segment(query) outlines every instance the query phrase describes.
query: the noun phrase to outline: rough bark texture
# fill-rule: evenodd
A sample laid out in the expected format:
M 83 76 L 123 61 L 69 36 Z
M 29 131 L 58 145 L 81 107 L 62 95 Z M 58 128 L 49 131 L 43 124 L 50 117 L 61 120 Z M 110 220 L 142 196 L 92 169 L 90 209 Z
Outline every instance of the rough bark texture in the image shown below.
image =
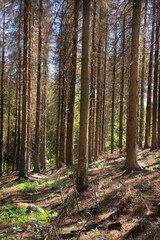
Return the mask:
M 120 109 L 119 126 L 119 149 L 121 153 L 122 150 L 122 145 L 123 129 L 123 106 L 124 90 L 124 70 L 125 56 L 125 52 L 124 54 L 125 48 L 125 24 L 126 26 L 125 21 L 125 12 L 124 14 L 123 21 L 123 25 L 122 32 L 123 30 L 122 41 L 122 62 L 121 79 L 121 86 L 120 103 Z
M 151 143 L 150 138 L 151 138 L 150 134 L 151 136 L 151 98 L 152 92 L 151 94 L 152 86 L 152 74 L 153 56 L 153 50 L 154 44 L 153 46 L 154 40 L 154 32 L 155 26 L 154 28 L 155 18 L 155 0 L 153 2 L 153 11 L 152 28 L 151 44 L 150 51 L 149 64 L 148 81 L 147 98 L 146 115 L 145 133 L 145 141 L 144 148 L 149 148 Z
M 83 1 L 83 20 L 82 41 L 82 59 L 81 80 L 81 90 L 80 111 L 80 125 L 79 146 L 79 156 L 78 163 L 77 182 L 77 190 L 80 192 L 84 190 L 88 187 L 88 115 L 89 87 L 89 79 L 88 72 L 89 50 L 89 32 L 90 10 L 90 0 L 85 0 L 87 1 Z
M 160 1 L 158 0 L 157 1 L 157 11 L 156 28 L 156 35 L 155 52 L 155 58 L 154 75 L 154 82 L 153 99 L 153 107 L 152 124 L 152 141 L 151 150 L 152 150 L 156 149 L 157 145 L 157 96 L 158 78 L 158 64 L 159 46 L 159 26 L 160 26 L 159 22 L 160 12 L 159 14 L 160 8 Z
M 102 19 L 102 1 L 100 1 L 100 5 L 99 22 L 99 34 L 98 51 L 97 62 L 98 60 L 97 67 L 97 93 L 96 110 L 96 121 L 95 138 L 95 158 L 97 158 L 100 152 L 100 137 L 101 119 L 101 79 L 101 66 L 102 58 L 101 60 L 102 44 L 102 33 L 101 29 Z
M 21 18 L 22 12 L 22 0 L 20 0 L 20 7 L 19 20 L 19 24 L 18 41 L 18 127 L 17 131 L 18 129 L 17 136 L 18 134 L 17 145 L 17 149 L 16 166 L 16 170 L 19 170 L 20 152 L 20 146 L 21 130 L 21 64 L 22 66 L 21 61 L 21 47 L 20 43 L 21 39 L 21 24 L 22 26 L 21 22 L 22 16 Z
M 80 1 L 75 0 L 74 3 L 74 21 L 73 38 L 72 57 L 70 71 L 70 77 L 71 77 L 69 89 L 68 109 L 67 130 L 67 134 L 66 151 L 66 165 L 69 166 L 73 165 L 74 156 L 73 155 L 73 150 L 74 146 L 73 142 L 74 132 L 74 111 L 75 93 L 76 74 L 77 51 L 77 47 L 78 31 L 78 23 L 79 9 L 79 5 Z
M 27 141 L 27 136 L 26 127 L 27 121 L 26 123 L 27 113 L 27 88 L 28 82 L 27 67 L 27 51 L 28 33 L 28 1 L 26 0 L 24 0 L 24 31 L 23 50 L 23 86 L 22 105 L 22 130 L 21 149 L 21 154 L 19 166 L 19 177 L 21 178 L 25 178 L 27 175 L 26 161 L 26 157 L 27 145 L 26 147 Z
M 117 47 L 117 20 L 116 18 L 115 28 L 115 32 L 114 47 L 113 68 L 113 72 L 112 87 L 112 113 L 111 128 L 111 153 L 113 153 L 114 149 L 114 123 L 115 107 L 115 88 L 116 72 L 116 63 Z
M 37 92 L 36 109 L 36 122 L 35 139 L 35 153 L 34 166 L 34 170 L 35 172 L 39 172 L 40 171 L 39 164 L 39 148 L 40 142 L 39 144 L 40 134 L 40 104 L 41 80 L 41 56 L 42 46 L 41 33 L 42 15 L 42 0 L 40 0 L 39 17 L 39 28 L 38 45 L 38 64 L 37 81 Z
M 104 69 L 103 84 L 102 91 L 103 91 L 102 112 L 102 132 L 101 137 L 102 135 L 102 139 L 101 142 L 102 140 L 101 151 L 104 152 L 105 150 L 105 108 L 106 92 L 106 72 L 107 58 L 108 42 L 107 43 L 108 39 L 108 18 L 107 20 L 108 14 L 108 10 L 106 16 L 105 22 L 106 20 L 105 36 L 105 44 L 104 61 Z
M 139 39 L 140 21 L 141 5 L 141 1 L 137 0 L 133 0 L 133 8 L 132 29 L 132 42 L 131 57 L 130 72 L 130 76 L 129 97 L 129 107 L 127 133 L 127 138 L 128 136 L 127 143 L 127 153 L 125 167 L 126 171 L 129 172 L 138 168 L 136 157 L 136 117 L 137 119 L 136 112 L 137 91 L 137 84 L 138 64 L 138 57 Z
M 28 22 L 29 26 L 28 43 L 28 106 L 27 127 L 27 167 L 29 171 L 31 168 L 31 164 L 32 146 L 32 65 L 33 63 L 32 58 L 32 54 L 33 48 L 32 50 L 33 34 L 33 20 L 32 3 L 33 5 L 32 0 L 30 0 L 29 3 L 29 17 Z
M 98 1 L 94 0 L 94 12 L 93 19 L 92 36 L 92 45 L 91 62 L 91 78 L 90 95 L 90 103 L 89 120 L 89 134 L 88 139 L 88 160 L 90 164 L 92 161 L 93 154 L 94 150 L 94 125 L 95 107 L 95 33 L 96 15 L 97 2 Z
M 146 55 L 145 57 L 146 53 L 146 26 L 147 10 L 147 0 L 145 2 L 145 12 L 144 21 L 143 38 L 143 43 L 142 60 L 142 64 L 141 81 L 141 94 L 140 111 L 140 123 L 139 140 L 139 148 L 142 148 L 143 144 L 144 132 L 144 93 L 145 77 L 145 63 Z

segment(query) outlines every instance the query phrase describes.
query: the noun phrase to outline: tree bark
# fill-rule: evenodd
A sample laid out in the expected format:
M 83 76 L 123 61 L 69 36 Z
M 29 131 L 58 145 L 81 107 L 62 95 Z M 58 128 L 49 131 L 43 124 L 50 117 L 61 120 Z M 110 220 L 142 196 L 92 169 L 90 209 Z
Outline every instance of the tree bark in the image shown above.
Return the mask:
M 146 26 L 147 10 L 147 0 L 145 0 L 145 12 L 144 21 L 143 38 L 143 43 L 142 60 L 142 64 L 141 81 L 141 94 L 140 111 L 140 123 L 139 140 L 139 148 L 142 148 L 143 144 L 144 132 L 144 87 L 145 81 L 144 83 L 145 77 L 145 62 L 146 56 L 145 58 L 146 53 L 145 48 L 146 50 Z
M 89 50 L 89 33 L 90 11 L 90 0 L 85 0 L 87 1 L 83 1 L 83 20 L 82 41 L 82 58 L 81 79 L 81 90 L 80 111 L 80 125 L 79 146 L 79 156 L 78 163 L 77 182 L 77 188 L 78 192 L 81 192 L 85 190 L 88 186 L 88 115 L 89 87 L 89 76 L 88 72 Z
M 28 22 L 29 26 L 28 41 L 28 107 L 27 128 L 27 167 L 29 171 L 31 168 L 31 164 L 32 146 L 32 65 L 33 63 L 32 58 L 32 54 L 33 48 L 32 50 L 33 44 L 32 46 L 33 36 L 33 12 L 32 7 L 33 9 L 32 3 L 33 5 L 32 0 L 30 0 L 29 3 L 29 18 Z
M 36 109 L 36 123 L 35 140 L 35 152 L 34 167 L 34 171 L 38 173 L 39 171 L 40 173 L 39 160 L 39 150 L 40 140 L 39 142 L 40 136 L 40 101 L 41 83 L 41 60 L 42 42 L 41 32 L 42 16 L 42 0 L 40 0 L 39 13 L 39 28 L 38 45 L 38 63 L 37 80 L 37 92 Z
M 73 142 L 74 132 L 74 111 L 75 93 L 76 74 L 76 69 L 77 63 L 76 65 L 77 59 L 77 48 L 78 30 L 78 25 L 79 7 L 79 0 L 74 0 L 74 21 L 73 38 L 72 57 L 70 70 L 71 70 L 69 74 L 70 74 L 71 79 L 70 82 L 69 90 L 68 109 L 67 130 L 67 134 L 66 151 L 66 165 L 69 166 L 73 165 L 74 156 L 73 155 L 73 150 L 74 146 Z
M 133 9 L 132 28 L 132 42 L 131 57 L 130 72 L 130 76 L 129 97 L 129 114 L 128 118 L 127 135 L 128 139 L 127 140 L 127 153 L 125 167 L 126 171 L 129 172 L 133 170 L 139 169 L 136 158 L 136 117 L 137 119 L 136 112 L 137 92 L 137 84 L 138 64 L 138 58 L 139 38 L 140 23 L 141 5 L 141 1 L 137 0 L 132 1 L 133 5 Z
M 151 94 L 152 88 L 152 74 L 153 56 L 154 38 L 154 32 L 155 26 L 154 28 L 155 20 L 155 0 L 153 2 L 153 10 L 152 27 L 152 32 L 151 41 L 150 52 L 149 63 L 148 80 L 147 98 L 146 115 L 145 133 L 145 141 L 144 148 L 149 148 L 151 143 L 150 139 L 151 137 L 151 98 L 152 92 Z
M 105 108 L 106 92 L 106 72 L 107 58 L 108 42 L 107 43 L 108 39 L 108 10 L 106 16 L 105 22 L 106 20 L 105 36 L 105 45 L 104 49 L 105 47 L 104 54 L 104 69 L 103 84 L 102 91 L 103 91 L 102 110 L 102 132 L 101 137 L 102 135 L 102 139 L 101 142 L 102 140 L 101 151 L 104 152 L 105 150 Z
M 91 61 L 91 74 L 90 95 L 90 99 L 89 124 L 89 128 L 88 145 L 88 159 L 89 165 L 92 161 L 92 160 L 94 149 L 94 124 L 95 106 L 95 32 L 96 18 L 96 14 L 97 2 L 98 1 L 94 0 L 94 11 L 93 18 L 92 35 L 92 44 Z
M 153 99 L 153 104 L 152 121 L 152 141 L 151 150 L 153 150 L 157 148 L 157 96 L 158 78 L 158 65 L 159 47 L 159 29 L 160 23 L 159 25 L 160 12 L 159 14 L 160 8 L 160 1 L 158 0 L 157 1 L 157 10 L 156 27 L 156 36 L 155 53 L 155 57 L 154 74 L 154 82 Z
M 116 57 L 117 53 L 117 20 L 116 18 L 115 28 L 115 32 L 114 47 L 113 65 L 113 73 L 112 88 L 112 113 L 111 128 L 111 153 L 113 153 L 114 149 L 114 123 L 115 107 L 115 88 L 116 72 L 116 59 L 117 55 Z
M 22 67 L 21 60 L 21 44 L 20 46 L 21 38 L 21 24 L 22 26 L 21 22 L 22 16 L 21 18 L 22 12 L 22 0 L 20 0 L 20 5 L 19 9 L 20 7 L 19 20 L 19 24 L 18 41 L 18 127 L 17 131 L 18 129 L 17 136 L 18 134 L 17 145 L 17 149 L 16 166 L 16 170 L 19 170 L 20 154 L 20 148 L 21 132 L 21 65 Z
M 4 79 L 5 63 L 5 1 L 4 1 L 3 5 L 2 9 L 3 7 L 3 32 L 2 49 L 2 59 L 1 76 L 1 111 L 0 109 L 1 116 L 1 120 L 0 137 L 0 176 L 2 176 L 3 172 L 3 125 L 4 109 Z
M 97 70 L 97 93 L 96 110 L 96 121 L 95 138 L 95 158 L 97 158 L 100 152 L 100 139 L 101 117 L 101 83 L 101 63 L 102 61 L 101 57 L 102 47 L 102 33 L 101 29 L 102 21 L 102 1 L 100 1 L 99 25 L 99 32 L 98 39 L 99 37 L 98 48 L 98 54 L 97 58 L 98 63 Z
M 27 50 L 28 38 L 28 1 L 26 0 L 24 0 L 24 36 L 23 43 L 24 41 L 23 50 L 23 86 L 22 105 L 22 131 L 21 150 L 21 155 L 19 167 L 19 177 L 22 178 L 26 178 L 27 176 L 27 168 L 26 163 L 27 163 L 26 159 L 27 145 L 27 123 L 26 119 L 27 117 L 27 94 L 28 76 L 27 71 L 28 65 L 27 60 L 27 56 L 28 48 Z
M 125 24 L 126 26 L 125 21 L 126 23 L 125 18 L 125 12 L 123 18 L 123 22 L 122 33 L 123 31 L 122 40 L 122 62 L 121 79 L 121 86 L 120 103 L 120 109 L 119 126 L 119 148 L 120 152 L 122 151 L 122 147 L 123 141 L 122 142 L 123 134 L 123 106 L 124 90 L 124 72 L 125 68 L 124 70 L 125 58 L 125 52 L 124 54 L 125 48 Z

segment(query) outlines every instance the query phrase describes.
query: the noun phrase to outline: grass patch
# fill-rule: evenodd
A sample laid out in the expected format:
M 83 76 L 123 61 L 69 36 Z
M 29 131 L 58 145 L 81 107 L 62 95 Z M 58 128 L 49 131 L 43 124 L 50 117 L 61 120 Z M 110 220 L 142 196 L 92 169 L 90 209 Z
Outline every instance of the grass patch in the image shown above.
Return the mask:
M 5 206 L 4 206 L 0 213 L 0 219 L 3 221 L 7 221 L 11 222 L 15 225 L 24 225 L 29 223 L 30 222 L 29 218 L 29 214 L 26 212 L 26 208 L 20 207 L 16 207 L 12 208 Z
M 37 181 L 26 181 L 28 182 L 23 182 L 19 184 L 18 184 L 15 186 L 14 187 L 24 193 L 36 192 L 37 191 L 37 187 L 38 187 L 40 183 Z
M 43 208 L 37 207 L 37 210 L 35 210 L 27 211 L 29 210 L 23 207 L 12 207 L 4 206 L 0 213 L 0 221 L 5 221 L 13 223 L 16 226 L 20 226 L 28 224 L 32 222 L 38 222 L 39 224 L 43 224 L 47 223 L 52 216 L 57 216 L 57 213 L 55 212 L 51 213 L 51 209 L 45 210 Z

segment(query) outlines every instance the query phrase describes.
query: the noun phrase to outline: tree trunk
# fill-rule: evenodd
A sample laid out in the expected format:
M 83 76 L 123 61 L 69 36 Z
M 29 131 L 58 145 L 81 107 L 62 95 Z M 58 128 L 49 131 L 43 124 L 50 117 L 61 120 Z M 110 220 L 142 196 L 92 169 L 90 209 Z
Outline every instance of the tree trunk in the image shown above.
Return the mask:
M 11 95 L 10 97 L 11 93 L 11 84 L 9 79 L 9 89 L 8 104 L 8 124 L 7 139 L 7 154 L 6 169 L 8 173 L 9 169 L 9 165 L 10 151 L 10 123 L 11 109 L 10 103 L 11 101 Z
M 22 26 L 21 22 L 22 16 L 21 18 L 22 12 L 22 0 L 20 0 L 20 7 L 19 20 L 19 24 L 18 41 L 18 131 L 17 136 L 18 134 L 17 145 L 17 153 L 16 164 L 16 168 L 17 172 L 19 170 L 20 154 L 20 149 L 21 133 L 21 64 L 22 66 L 21 61 L 21 44 L 20 46 L 21 38 L 21 24 Z
M 93 18 L 92 35 L 92 45 L 91 62 L 91 80 L 90 93 L 90 103 L 89 120 L 89 124 L 88 149 L 88 162 L 91 164 L 94 151 L 94 125 L 95 107 L 95 49 L 95 41 L 96 17 L 97 2 L 98 1 L 94 0 L 94 11 Z
M 23 86 L 22 105 L 22 131 L 21 150 L 21 155 L 19 167 L 19 176 L 20 178 L 24 178 L 27 177 L 26 154 L 27 148 L 26 143 L 27 145 L 27 120 L 26 122 L 27 114 L 27 93 L 28 77 L 27 70 L 28 66 L 27 59 L 27 54 L 28 32 L 28 1 L 26 0 L 24 0 L 24 41 L 23 39 L 24 43 L 23 49 L 24 47 L 23 54 Z
M 105 38 L 105 45 L 104 49 L 105 47 L 104 54 L 104 69 L 103 84 L 102 91 L 103 91 L 102 110 L 102 132 L 101 136 L 102 134 L 102 138 L 101 142 L 102 140 L 101 151 L 104 152 L 105 150 L 105 108 L 106 92 L 106 70 L 107 56 L 108 44 L 107 46 L 108 36 L 108 10 L 106 16 L 105 22 L 106 21 Z
M 136 112 L 137 92 L 137 84 L 138 64 L 138 58 L 139 38 L 140 23 L 141 5 L 141 1 L 137 0 L 133 0 L 133 8 L 132 29 L 132 42 L 131 57 L 130 72 L 130 76 L 129 97 L 129 111 L 127 131 L 127 138 L 128 136 L 127 143 L 127 153 L 125 167 L 126 171 L 129 172 L 133 170 L 135 170 L 139 168 L 137 163 L 136 156 L 136 121 L 137 117 Z
M 123 135 L 123 106 L 124 90 L 124 72 L 125 68 L 124 70 L 125 65 L 124 67 L 125 61 L 125 52 L 124 54 L 125 48 L 125 24 L 126 26 L 125 21 L 125 12 L 124 14 L 123 20 L 123 24 L 122 33 L 123 31 L 122 40 L 122 62 L 121 79 L 121 86 L 120 103 L 120 108 L 119 125 L 119 149 L 121 153 L 122 149 L 122 147 L 123 141 L 122 143 Z
M 115 28 L 115 32 L 114 47 L 113 65 L 113 73 L 112 88 L 112 113 L 111 128 L 111 153 L 113 153 L 114 149 L 114 123 L 115 107 L 115 87 L 116 71 L 116 61 L 117 49 L 117 45 L 116 47 L 117 43 L 117 20 L 116 18 Z
M 28 110 L 27 127 L 27 167 L 29 171 L 31 168 L 31 164 L 32 146 L 32 65 L 33 63 L 32 58 L 32 54 L 33 48 L 32 50 L 33 32 L 33 19 L 32 14 L 33 16 L 32 7 L 32 0 L 30 0 L 29 3 L 29 25 L 28 42 Z
M 97 158 L 100 152 L 100 136 L 101 118 L 101 103 L 100 105 L 101 99 L 101 59 L 102 41 L 102 33 L 101 29 L 102 21 L 102 1 L 100 1 L 100 5 L 99 22 L 99 36 L 98 50 L 98 54 L 97 59 L 98 57 L 97 76 L 97 93 L 96 110 L 96 121 L 95 138 L 95 158 Z
M 37 93 L 36 110 L 36 123 L 35 140 L 35 152 L 34 167 L 34 171 L 38 173 L 39 171 L 40 173 L 39 160 L 39 150 L 40 140 L 39 142 L 40 136 L 40 104 L 41 80 L 41 56 L 42 46 L 41 33 L 42 15 L 42 0 L 40 0 L 39 13 L 39 28 L 38 45 L 38 64 L 37 81 Z
M 0 176 L 2 176 L 3 172 L 3 125 L 4 109 L 4 79 L 5 63 L 5 3 L 4 1 L 3 8 L 3 32 L 2 53 L 2 59 L 1 76 L 1 111 L 0 109 L 1 113 L 1 120 L 0 137 Z
M 158 65 L 159 47 L 159 26 L 160 26 L 159 22 L 160 12 L 159 14 L 160 8 L 160 1 L 158 0 L 157 1 L 157 11 L 156 28 L 156 36 L 155 53 L 155 58 L 154 75 L 154 82 L 153 99 L 153 109 L 152 126 L 152 141 L 151 150 L 152 150 L 156 149 L 157 145 L 157 96 L 158 78 Z
M 80 2 L 76 0 L 74 0 L 74 23 L 73 38 L 72 57 L 70 70 L 70 77 L 71 77 L 69 89 L 68 109 L 67 130 L 67 134 L 66 151 L 66 165 L 69 166 L 73 165 L 73 151 L 74 143 L 73 145 L 74 127 L 74 111 L 75 93 L 76 74 L 76 70 L 77 52 L 77 48 L 78 30 L 78 24 L 79 8 L 79 4 Z
M 82 59 L 81 80 L 81 90 L 80 111 L 80 125 L 79 146 L 79 156 L 78 163 L 77 182 L 77 188 L 78 192 L 81 192 L 85 190 L 88 186 L 88 115 L 89 87 L 89 75 L 88 71 L 89 51 L 89 33 L 90 11 L 90 0 L 85 0 L 87 1 L 83 1 L 83 20 L 82 41 Z
M 144 87 L 145 81 L 144 83 L 145 77 L 145 62 L 146 56 L 145 58 L 146 53 L 145 48 L 146 50 L 146 26 L 147 10 L 147 0 L 145 0 L 145 12 L 144 21 L 143 38 L 143 43 L 142 60 L 142 64 L 141 81 L 141 95 L 140 112 L 140 124 L 139 141 L 139 148 L 142 148 L 143 144 L 144 132 Z
M 153 11 L 152 28 L 152 33 L 151 40 L 150 53 L 149 64 L 148 81 L 147 99 L 146 113 L 146 117 L 145 134 L 145 143 L 144 148 L 149 148 L 150 146 L 151 124 L 151 98 L 152 92 L 151 94 L 152 86 L 152 74 L 153 56 L 154 38 L 154 32 L 155 26 L 154 28 L 155 20 L 155 0 L 153 2 Z

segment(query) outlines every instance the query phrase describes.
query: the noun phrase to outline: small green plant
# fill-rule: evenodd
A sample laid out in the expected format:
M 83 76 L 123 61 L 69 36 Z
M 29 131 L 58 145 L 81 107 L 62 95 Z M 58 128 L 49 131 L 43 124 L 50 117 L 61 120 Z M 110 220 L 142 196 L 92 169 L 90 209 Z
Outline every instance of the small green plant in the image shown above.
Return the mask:
M 153 154 L 153 157 L 156 158 L 157 156 L 157 154 Z
M 160 161 L 157 161 L 156 164 L 160 165 Z
M 68 170 L 68 175 L 69 177 L 73 175 L 75 171 L 73 170 Z
M 52 192 L 49 196 L 49 198 L 58 197 L 60 197 L 60 195 L 54 192 Z
M 52 191 L 59 189 L 59 186 L 54 184 L 54 185 L 51 186 L 50 189 Z
M 26 208 L 18 207 L 10 208 L 6 206 L 1 210 L 0 217 L 2 221 L 10 221 L 15 225 L 28 224 L 29 222 L 29 216 L 27 212 L 26 213 Z
M 46 189 L 46 187 L 50 187 L 51 183 L 50 184 L 51 180 L 47 179 L 43 180 L 41 183 Z
M 149 168 L 150 167 L 145 167 L 145 170 L 152 171 L 152 172 L 156 170 L 155 169 L 151 167 Z
M 34 221 L 38 221 L 39 224 L 44 224 L 49 221 L 49 220 L 51 216 L 50 209 L 48 210 L 44 210 L 43 208 L 37 207 L 37 211 L 31 211 L 31 216 L 36 220 Z
M 45 210 L 43 208 L 37 207 L 37 209 L 35 210 L 30 211 L 32 212 L 27 211 L 27 209 L 22 207 L 17 207 L 11 208 L 7 206 L 4 206 L 0 213 L 0 218 L 2 221 L 6 221 L 11 222 L 16 226 L 20 226 L 28 224 L 31 222 L 38 222 L 39 224 L 43 224 L 49 221 L 50 217 L 53 216 L 57 216 L 58 213 L 56 212 L 51 213 L 51 209 Z M 17 229 L 16 227 L 15 231 Z
M 113 161 L 108 163 L 109 166 L 113 167 L 117 165 L 117 161 L 115 160 Z
M 11 196 L 9 199 L 10 204 L 13 204 L 14 202 Z
M 89 164 L 89 167 L 90 169 L 99 168 L 101 167 L 102 162 L 96 162 L 98 163 L 93 163 Z
M 92 230 L 91 233 L 91 239 L 95 239 L 96 236 L 100 235 L 98 228 L 96 228 Z
M 38 185 L 39 187 L 39 182 L 35 181 L 26 181 L 28 182 L 23 182 L 15 186 L 15 188 L 20 190 L 22 192 L 27 193 L 32 192 L 36 192 L 37 190 Z
M 31 196 L 31 201 L 35 202 L 38 198 L 37 196 Z

